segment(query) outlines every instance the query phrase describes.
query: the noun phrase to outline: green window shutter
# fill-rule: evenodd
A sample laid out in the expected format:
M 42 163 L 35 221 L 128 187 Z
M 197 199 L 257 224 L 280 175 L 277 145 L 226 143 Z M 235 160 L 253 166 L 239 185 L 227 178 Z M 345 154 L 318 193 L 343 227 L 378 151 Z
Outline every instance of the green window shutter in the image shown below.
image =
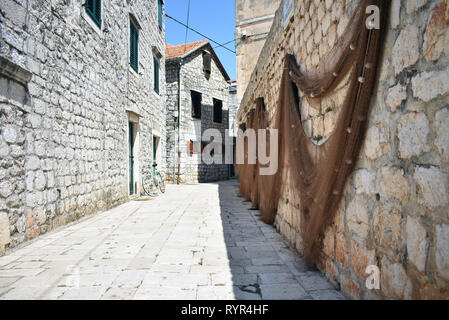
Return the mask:
M 87 13 L 92 19 L 99 28 L 101 28 L 101 0 L 86 0 L 86 11 Z
M 138 59 L 139 55 L 138 52 L 138 48 L 139 34 L 137 28 L 135 28 L 135 43 L 134 41 L 135 47 L 135 67 L 136 73 L 138 70 Z
M 138 72 L 138 31 L 133 22 L 131 20 L 130 22 L 130 64 L 133 69 L 137 72 Z
M 130 64 L 132 68 L 134 64 L 134 31 L 132 22 L 130 22 Z
M 154 89 L 157 94 L 159 94 L 159 72 L 160 66 L 159 61 L 155 56 L 154 58 Z
M 89 10 L 92 14 L 94 11 L 94 0 L 86 0 L 86 9 L 89 13 Z
M 98 24 L 100 28 L 101 26 L 101 0 L 95 0 L 95 15 L 97 22 L 97 26 Z
M 162 9 L 163 3 L 162 5 L 162 0 L 158 0 L 158 17 L 159 27 L 161 31 L 162 29 L 162 23 L 163 21 L 162 22 L 163 17 L 162 12 L 163 10 Z

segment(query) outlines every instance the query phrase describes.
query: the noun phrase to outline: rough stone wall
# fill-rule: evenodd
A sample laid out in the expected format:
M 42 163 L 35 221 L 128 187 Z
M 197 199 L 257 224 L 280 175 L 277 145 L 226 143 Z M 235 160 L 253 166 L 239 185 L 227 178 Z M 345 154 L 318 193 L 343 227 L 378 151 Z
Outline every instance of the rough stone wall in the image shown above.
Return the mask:
M 274 14 L 279 6 L 280 0 L 235 0 L 236 16 L 236 49 L 238 89 L 237 94 L 238 103 L 240 102 L 249 82 L 251 74 L 256 64 L 259 55 L 267 38 L 269 32 L 272 25 Z M 243 33 L 246 33 L 246 38 L 242 39 Z
M 161 159 L 165 160 L 165 70 L 160 69 L 160 96 L 153 91 L 153 55 L 158 52 L 162 54 L 161 65 L 164 66 L 164 28 L 159 30 L 157 16 L 157 0 L 102 1 L 102 27 L 97 27 L 86 13 L 81 1 L 24 1 L 2 0 L 0 55 L 32 73 L 32 77 L 25 90 L 11 89 L 12 82 L 2 76 L 0 101 L 1 125 L 0 147 L 1 151 L 0 217 L 8 217 L 10 241 L 4 245 L 11 247 L 88 214 L 107 209 L 129 200 L 129 166 L 128 121 L 136 121 L 135 181 L 140 192 L 140 171 L 143 165 L 152 163 L 152 135 L 157 131 L 161 138 Z M 139 75 L 129 67 L 129 28 L 130 14 L 134 15 L 141 27 L 139 34 Z M 166 163 L 160 163 L 163 172 Z
M 167 167 L 166 174 L 167 181 L 173 183 L 177 183 L 178 161 L 178 151 L 184 151 L 178 147 L 178 118 L 174 116 L 178 113 L 178 98 L 179 94 L 178 89 L 179 72 L 180 68 L 180 62 L 176 60 L 177 61 L 166 61 L 165 69 L 166 71 L 166 121 L 167 137 L 166 160 Z
M 340 208 L 332 226 L 328 228 L 322 240 L 325 259 L 320 268 L 332 282 L 351 298 L 377 299 L 382 298 L 410 299 L 449 298 L 449 179 L 449 98 L 449 20 L 448 15 L 449 1 L 407 1 L 393 0 L 379 82 L 374 94 L 367 135 L 356 168 L 348 181 Z M 283 58 L 286 53 L 293 53 L 303 70 L 312 70 L 332 47 L 343 31 L 354 8 L 358 1 L 295 1 L 295 11 L 292 22 L 284 30 L 283 1 L 276 15 L 270 35 L 262 51 L 241 104 L 239 120 L 243 122 L 249 109 L 253 107 L 255 98 L 263 97 L 271 117 L 277 104 Z M 306 132 L 314 143 L 319 145 L 331 135 L 347 88 L 344 80 L 334 95 L 322 101 L 321 106 L 311 106 L 301 93 L 301 112 Z M 298 196 L 290 191 L 288 175 L 283 186 L 283 198 L 280 203 L 275 225 L 300 253 L 302 245 L 299 229 Z M 365 271 L 370 264 L 380 269 L 380 290 L 369 290 L 364 283 L 368 276 Z
M 237 115 L 239 106 L 238 102 L 237 93 L 237 83 L 232 81 L 229 85 L 229 95 L 228 99 L 229 111 L 229 125 L 230 135 L 234 137 L 236 137 L 238 128 L 237 121 Z
M 180 162 L 180 174 L 179 179 L 180 183 L 192 183 L 218 181 L 229 178 L 229 165 L 223 164 L 205 165 L 201 159 L 201 154 L 189 154 L 188 149 L 188 141 L 201 142 L 204 131 L 211 128 L 218 129 L 221 133 L 224 140 L 229 123 L 228 106 L 228 82 L 213 58 L 211 65 L 211 74 L 208 80 L 203 71 L 202 49 L 199 49 L 183 59 L 180 72 L 181 94 L 180 129 L 179 149 L 181 153 Z M 175 127 L 171 121 L 174 117 L 174 113 L 177 109 L 178 93 L 178 72 L 179 64 L 175 61 L 168 61 L 166 66 L 167 78 L 167 126 L 169 141 L 167 148 L 168 166 L 167 173 L 170 177 L 168 181 L 177 181 L 177 177 L 173 178 L 173 173 L 177 175 L 178 168 L 171 165 L 177 163 L 174 159 L 175 153 L 175 134 L 169 131 Z M 201 119 L 196 119 L 192 117 L 191 89 L 202 94 L 202 102 Z M 213 123 L 213 98 L 221 100 L 223 104 L 223 112 L 222 123 Z M 204 49 L 211 51 L 213 50 L 208 44 Z
M 9 216 L 16 216 L 22 213 L 21 208 L 25 201 L 25 192 L 26 187 L 24 158 L 26 134 L 24 128 L 26 111 L 23 105 L 29 104 L 30 98 L 26 91 L 26 86 L 30 79 L 31 73 L 0 57 L 0 103 L 1 107 L 0 120 L 1 125 L 0 156 L 0 202 L 2 210 L 0 212 L 0 256 L 4 253 L 5 249 L 9 244 L 11 239 L 10 234 L 10 223 Z M 7 211 L 2 211 L 6 208 L 10 209 Z M 24 224 L 18 226 L 24 228 Z M 7 73 L 8 78 L 4 77 Z

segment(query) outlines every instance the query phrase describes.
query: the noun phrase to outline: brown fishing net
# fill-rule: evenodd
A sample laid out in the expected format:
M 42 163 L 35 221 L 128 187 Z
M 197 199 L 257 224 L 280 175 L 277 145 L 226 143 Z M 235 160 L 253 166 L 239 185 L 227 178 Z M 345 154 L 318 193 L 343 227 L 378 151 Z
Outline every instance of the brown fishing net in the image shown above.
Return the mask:
M 268 123 L 263 99 L 257 99 L 255 108 L 250 111 L 247 117 L 246 128 L 260 129 L 270 127 L 278 130 L 279 168 L 276 174 L 271 176 L 263 176 L 259 174 L 260 164 L 248 164 L 248 140 L 245 139 L 245 163 L 237 166 L 242 196 L 251 201 L 254 207 L 261 210 L 264 222 L 272 224 L 275 218 L 282 190 L 282 186 L 288 175 L 292 182 L 291 188 L 298 193 L 300 201 L 300 223 L 306 261 L 311 264 L 319 259 L 321 251 L 318 239 L 332 221 L 342 196 L 346 182 L 356 163 L 366 130 L 369 107 L 375 85 L 382 44 L 388 18 L 389 1 L 373 0 L 361 0 L 354 12 L 342 37 L 313 73 L 302 72 L 296 63 L 294 55 L 286 55 L 283 74 L 280 87 L 278 105 L 272 122 Z M 349 87 L 332 136 L 320 146 L 316 146 L 306 135 L 302 124 L 299 104 L 298 89 L 312 103 L 332 94 L 335 88 L 349 73 Z M 371 5 L 376 5 L 380 10 L 381 29 L 368 29 L 365 24 L 370 14 L 366 14 L 366 8 Z

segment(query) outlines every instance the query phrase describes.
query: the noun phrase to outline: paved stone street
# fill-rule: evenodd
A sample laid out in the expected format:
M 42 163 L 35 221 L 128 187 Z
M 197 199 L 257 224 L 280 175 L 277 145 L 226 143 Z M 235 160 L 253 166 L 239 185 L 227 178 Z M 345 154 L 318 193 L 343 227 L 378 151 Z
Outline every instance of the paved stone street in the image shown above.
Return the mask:
M 214 184 L 168 186 L 166 194 L 155 200 L 129 202 L 112 210 L 89 217 L 82 221 L 42 236 L 35 241 L 0 258 L 0 299 L 219 299 L 345 299 L 325 278 L 315 271 L 307 271 L 302 261 L 275 230 L 258 219 L 258 211 L 248 210 L 250 205 L 237 196 L 237 181 L 227 181 Z

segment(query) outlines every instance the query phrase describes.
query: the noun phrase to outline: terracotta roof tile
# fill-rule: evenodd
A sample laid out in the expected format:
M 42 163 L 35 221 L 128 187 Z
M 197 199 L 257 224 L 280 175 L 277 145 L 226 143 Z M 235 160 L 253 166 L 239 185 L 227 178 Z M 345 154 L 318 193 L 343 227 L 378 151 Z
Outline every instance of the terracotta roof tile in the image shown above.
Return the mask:
M 168 44 L 166 44 L 166 59 L 172 59 L 181 57 L 197 48 L 198 47 L 208 42 L 207 40 L 204 40 L 175 46 Z

